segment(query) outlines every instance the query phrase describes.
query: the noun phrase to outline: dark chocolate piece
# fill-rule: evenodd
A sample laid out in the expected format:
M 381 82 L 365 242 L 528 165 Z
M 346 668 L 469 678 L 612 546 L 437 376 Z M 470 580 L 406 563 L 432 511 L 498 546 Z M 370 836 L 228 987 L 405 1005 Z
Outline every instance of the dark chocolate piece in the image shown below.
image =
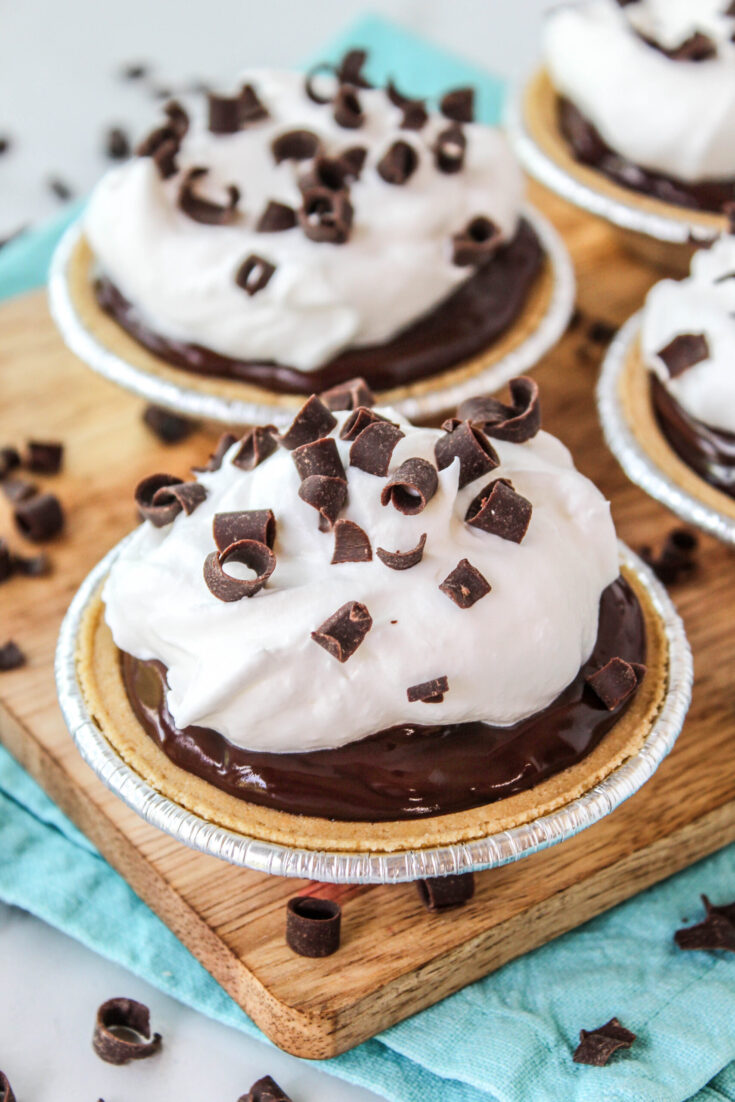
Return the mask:
M 392 455 L 398 441 L 404 437 L 402 430 L 391 423 L 378 418 L 365 425 L 355 438 L 350 449 L 350 465 L 358 468 L 370 474 L 382 477 L 387 475 Z M 356 411 L 355 429 L 366 416 Z M 427 489 L 431 479 L 423 479 Z
M 308 504 L 318 510 L 320 516 L 319 527 L 321 531 L 329 531 L 333 526 L 339 514 L 347 499 L 347 484 L 346 479 L 320 475 L 316 475 L 305 478 L 301 483 L 298 492 L 299 497 Z
M 185 439 L 194 432 L 197 427 L 197 422 L 179 415 L 160 406 L 148 405 L 145 409 L 143 415 L 143 421 L 163 444 L 175 444 Z
M 274 200 L 270 200 L 261 215 L 256 225 L 256 231 L 262 233 L 283 232 L 297 226 L 297 217 L 296 212 L 291 206 Z
M 37 493 L 37 488 L 36 484 L 25 479 L 19 478 L 8 478 L 1 482 L 3 492 L 8 500 L 12 503 L 16 503 L 27 500 L 32 497 Z
M 451 174 L 461 171 L 464 165 L 467 141 L 460 125 L 454 123 L 439 133 L 434 146 L 435 165 L 438 170 L 446 174 Z
M 12 471 L 21 465 L 21 458 L 17 448 L 10 446 L 0 447 L 0 479 L 4 479 Z
M 226 189 L 228 198 L 226 203 L 219 203 L 206 198 L 196 193 L 193 184 L 207 175 L 209 170 L 205 167 L 197 166 L 188 170 L 183 178 L 178 195 L 178 204 L 183 213 L 196 222 L 209 225 L 230 225 L 238 218 L 239 188 L 234 185 L 228 185 Z
M 331 102 L 339 84 L 334 67 L 330 63 L 322 62 L 315 65 L 307 72 L 304 82 L 306 96 L 317 104 L 321 106 Z M 334 89 L 331 94 L 325 95 L 317 89 L 317 78 L 323 74 L 328 74 L 334 78 Z
M 227 512 L 215 514 L 213 521 L 213 535 L 218 551 L 224 551 L 233 544 L 245 540 L 252 540 L 263 543 L 272 549 L 276 535 L 276 519 L 271 509 Z
M 228 134 L 237 132 L 240 128 L 240 101 L 238 96 L 225 96 L 209 91 L 208 96 L 208 127 L 211 132 L 217 134 Z
M 275 426 L 269 425 L 265 426 L 255 426 L 244 435 L 240 443 L 240 447 L 232 461 L 233 465 L 243 470 L 252 470 L 277 450 L 278 444 Z
M 148 520 L 157 528 L 163 527 L 171 523 L 183 508 L 181 502 L 172 495 L 164 501 L 155 499 L 161 490 L 168 490 L 178 485 L 183 485 L 183 480 L 175 476 L 163 473 L 158 473 L 146 477 L 139 482 L 135 490 L 134 499 L 139 512 L 143 518 Z
M 60 500 L 54 495 L 47 492 L 17 503 L 14 510 L 14 517 L 16 525 L 23 536 L 27 539 L 34 542 L 41 542 L 52 538 L 60 532 L 64 524 L 64 515 Z
M 468 609 L 492 590 L 485 577 L 464 557 L 438 587 L 443 592 L 461 609 Z
M 336 70 L 337 77 L 341 84 L 348 84 L 362 88 L 372 88 L 371 83 L 364 77 L 363 69 L 367 59 L 367 52 L 363 49 L 352 49 L 346 52 Z
M 225 455 L 236 442 L 238 438 L 231 432 L 226 432 L 221 434 L 214 452 L 210 456 L 205 466 L 201 467 L 193 467 L 191 471 L 211 473 L 220 469 Z
M 58 177 L 50 177 L 47 182 L 49 188 L 56 197 L 62 201 L 69 201 L 73 196 L 74 192 L 70 185 Z
M 279 439 L 280 444 L 288 450 L 292 450 L 302 445 L 316 440 L 327 435 L 333 430 L 337 423 L 336 419 L 324 403 L 316 395 L 312 395 L 299 410 L 289 428 Z
M 684 528 L 674 528 L 667 535 L 658 555 L 654 554 L 652 549 L 648 544 L 639 548 L 639 554 L 664 584 L 675 584 L 680 578 L 689 576 L 697 567 L 696 553 L 699 545 L 698 535 Z
M 168 508 L 173 502 L 177 502 L 186 515 L 190 515 L 207 497 L 207 489 L 199 482 L 182 482 L 174 485 L 162 486 L 153 494 L 152 505 L 154 509 L 161 507 Z
M 240 266 L 236 272 L 235 279 L 236 284 L 252 296 L 265 288 L 276 270 L 275 265 L 263 258 L 255 254 L 250 254 Z
M 218 599 L 224 602 L 232 602 L 255 596 L 265 585 L 276 566 L 276 558 L 272 550 L 264 543 L 254 539 L 240 539 L 223 550 L 211 552 L 206 558 L 203 569 L 204 580 L 211 593 Z M 235 577 L 225 571 L 224 566 L 231 562 L 245 565 L 256 573 L 256 577 L 247 579 Z
M 311 241 L 343 245 L 348 239 L 353 219 L 353 209 L 346 192 L 333 190 L 324 186 L 315 186 L 306 189 L 303 193 L 303 201 L 298 213 L 298 219 L 304 233 Z
M 390 503 L 400 512 L 406 515 L 415 515 L 421 512 L 435 493 L 438 486 L 438 478 L 437 469 L 425 459 L 411 458 L 402 463 L 382 489 L 381 496 L 381 503 L 384 507 Z
M 0 1071 L 0 1102 L 16 1102 L 16 1097 L 8 1079 L 4 1072 Z
M 58 473 L 61 468 L 63 457 L 63 446 L 60 442 L 50 441 L 28 441 L 25 463 L 27 468 L 31 471 L 42 474 L 53 475 Z
M 475 889 L 474 876 L 471 872 L 464 874 L 453 874 L 432 878 L 427 878 L 416 881 L 416 885 L 420 898 L 427 910 L 433 913 L 439 913 L 462 906 L 473 898 Z
M 612 711 L 628 698 L 636 689 L 645 672 L 645 667 L 640 666 L 640 677 L 632 664 L 619 657 L 613 657 L 601 668 L 586 677 L 586 682 L 608 710 Z
M 463 231 L 453 236 L 452 241 L 452 255 L 453 263 L 458 266 L 476 266 L 486 262 L 496 253 L 502 242 L 502 234 L 498 227 L 488 218 L 484 216 L 477 216 L 471 220 Z
M 474 119 L 474 104 L 475 90 L 471 87 L 464 87 L 448 91 L 441 99 L 439 106 L 441 113 L 446 117 L 458 123 L 471 123 Z
M 459 405 L 457 413 L 458 417 L 469 420 L 475 425 L 481 428 L 487 436 L 515 443 L 522 443 L 534 437 L 541 427 L 541 414 L 538 384 L 530 377 L 523 376 L 511 379 L 510 388 L 513 405 L 508 405 L 488 396 L 469 399 Z
M 363 125 L 365 117 L 355 88 L 348 85 L 341 85 L 333 101 L 333 117 L 339 126 L 349 129 L 357 129 Z
M 392 80 L 389 80 L 386 90 L 386 94 L 391 102 L 403 112 L 403 117 L 400 125 L 402 129 L 415 130 L 421 130 L 428 120 L 428 114 L 423 100 L 409 97 L 400 92 Z
M 386 420 L 373 410 L 366 407 L 360 406 L 353 410 L 348 419 L 344 423 L 340 432 L 340 439 L 350 441 L 354 441 L 362 432 L 367 426 L 376 422 L 383 422 Z
M 127 134 L 119 125 L 108 129 L 105 136 L 105 155 L 112 160 L 123 160 L 127 158 L 131 155 L 131 145 Z
M 636 1039 L 636 1035 L 622 1026 L 617 1017 L 613 1017 L 605 1024 L 592 1031 L 580 1030 L 580 1043 L 573 1055 L 574 1062 L 600 1067 L 605 1066 L 614 1052 L 621 1048 L 629 1048 Z
M 338 159 L 342 172 L 343 180 L 353 179 L 354 180 L 359 179 L 367 156 L 367 149 L 361 146 L 353 146 L 341 152 Z
M 704 921 L 693 926 L 680 929 L 675 932 L 674 939 L 678 947 L 684 950 L 716 951 L 721 950 L 735 952 L 735 904 L 713 905 L 706 895 L 702 895 L 706 913 Z
M 459 458 L 460 468 L 458 488 L 461 489 L 471 482 L 499 466 L 500 460 L 495 450 L 483 432 L 467 420 L 458 422 L 450 421 L 444 423 L 445 435 L 438 439 L 435 446 L 435 456 L 439 471 L 449 467 L 455 458 Z
M 418 166 L 419 159 L 415 148 L 408 142 L 400 140 L 393 143 L 377 164 L 377 170 L 379 174 L 387 183 L 400 186 L 406 183 L 413 174 Z
M 334 527 L 334 549 L 331 564 L 338 564 L 348 562 L 364 562 L 372 560 L 372 549 L 368 535 L 357 523 L 344 518 L 336 520 Z
M 666 366 L 671 378 L 675 378 L 694 365 L 708 358 L 710 354 L 707 338 L 704 333 L 679 334 L 657 353 Z
M 294 448 L 291 454 L 299 475 L 302 481 L 311 476 L 326 476 L 346 480 L 346 475 L 335 439 L 331 437 L 323 437 Z
M 449 691 L 449 685 L 447 677 L 443 676 L 412 686 L 407 689 L 407 697 L 409 702 L 439 703 L 443 701 L 445 693 Z
M 303 956 L 314 958 L 324 957 L 332 954 L 340 947 L 341 907 L 336 901 L 308 896 L 290 898 L 287 905 L 286 934 L 286 943 L 296 953 Z
M 321 146 L 320 138 L 312 131 L 305 129 L 296 129 L 284 133 L 275 138 L 270 146 L 275 161 L 278 165 L 285 160 L 293 160 L 298 161 L 310 159 L 316 156 Z
M 157 1033 L 151 1034 L 149 1008 L 143 1004 L 130 998 L 118 997 L 107 1001 L 98 1008 L 92 1044 L 96 1055 L 104 1061 L 116 1065 L 124 1065 L 131 1061 L 147 1058 L 160 1051 L 162 1044 L 161 1035 Z
M 321 624 L 317 630 L 311 633 L 311 638 L 341 663 L 346 662 L 354 653 L 363 641 L 372 626 L 372 619 L 365 605 L 356 601 L 351 601 L 344 604 Z
M 403 570 L 408 569 L 418 564 L 422 558 L 427 536 L 424 532 L 420 538 L 419 543 L 412 550 L 404 552 L 400 551 L 390 552 L 382 548 L 377 548 L 376 553 L 379 559 L 387 566 L 392 569 L 399 570 Z
M 496 479 L 487 484 L 470 503 L 465 516 L 465 522 L 488 533 L 513 542 L 520 543 L 526 534 L 532 516 L 532 505 L 528 500 L 514 490 L 511 482 L 505 479 Z
M 270 1076 L 265 1076 L 252 1085 L 247 1095 L 242 1095 L 238 1102 L 291 1102 L 290 1098 Z
M 26 658 L 24 654 L 13 640 L 10 640 L 0 647 L 0 672 L 7 672 L 21 667 L 26 664 Z
M 363 378 L 359 377 L 346 381 L 321 393 L 319 396 L 324 404 L 332 411 L 345 410 L 350 410 L 354 411 L 361 407 L 368 408 L 374 404 L 375 398 L 373 393 Z M 349 439 L 340 432 L 340 438 Z

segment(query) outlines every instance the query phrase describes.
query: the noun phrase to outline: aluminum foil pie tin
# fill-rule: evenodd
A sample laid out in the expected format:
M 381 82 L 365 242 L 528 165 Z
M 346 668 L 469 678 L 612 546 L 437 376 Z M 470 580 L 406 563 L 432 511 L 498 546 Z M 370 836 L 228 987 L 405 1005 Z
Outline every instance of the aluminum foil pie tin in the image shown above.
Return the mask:
M 725 542 L 735 544 L 735 519 L 720 512 L 701 501 L 673 481 L 669 474 L 650 457 L 636 437 L 626 417 L 620 393 L 620 380 L 626 364 L 631 346 L 640 331 L 641 313 L 637 312 L 623 325 L 610 346 L 603 362 L 597 388 L 597 405 L 606 442 L 628 477 L 648 494 L 689 523 Z
M 672 748 L 684 722 L 691 698 L 692 658 L 683 625 L 665 589 L 643 563 L 621 542 L 620 562 L 630 568 L 646 590 L 664 626 L 669 648 L 669 686 L 662 708 L 642 748 L 592 789 L 568 804 L 527 824 L 473 841 L 436 848 L 390 853 L 309 851 L 261 841 L 215 825 L 161 795 L 128 766 L 113 747 L 86 708 L 77 677 L 77 641 L 83 615 L 126 540 L 121 542 L 92 570 L 75 595 L 61 628 L 56 655 L 55 671 L 59 700 L 66 724 L 84 759 L 105 785 L 148 822 L 192 848 L 257 872 L 337 883 L 395 883 L 491 868 L 512 862 L 571 837 L 610 813 L 648 780 Z
M 69 288 L 68 271 L 70 260 L 82 234 L 81 221 L 76 221 L 66 232 L 58 244 L 51 263 L 48 287 L 50 311 L 63 339 L 74 354 L 96 372 L 146 401 L 196 419 L 233 425 L 272 423 L 281 426 L 291 422 L 295 409 L 208 394 L 187 385 L 187 372 L 180 370 L 181 382 L 174 382 L 152 374 L 128 362 L 100 342 L 84 325 L 78 314 Z M 483 370 L 452 385 L 396 401 L 392 405 L 410 419 L 419 420 L 450 410 L 466 399 L 480 393 L 497 390 L 514 377 L 523 374 L 533 367 L 564 333 L 574 308 L 575 282 L 573 266 L 565 246 L 555 229 L 538 211 L 527 205 L 523 213 L 536 231 L 552 268 L 553 290 L 547 311 L 535 329 L 509 353 Z

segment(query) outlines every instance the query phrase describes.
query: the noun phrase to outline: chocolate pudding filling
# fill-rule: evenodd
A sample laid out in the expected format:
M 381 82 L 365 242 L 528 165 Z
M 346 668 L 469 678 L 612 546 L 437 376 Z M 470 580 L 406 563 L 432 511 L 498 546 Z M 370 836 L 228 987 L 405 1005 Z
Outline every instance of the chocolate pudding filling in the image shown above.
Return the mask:
M 678 456 L 697 474 L 709 484 L 731 497 L 735 498 L 735 434 L 706 424 L 687 413 L 657 376 L 650 373 L 651 399 L 658 424 L 667 441 Z
M 321 391 L 361 375 L 374 390 L 388 390 L 449 370 L 488 348 L 519 316 L 545 257 L 534 228 L 522 219 L 514 237 L 437 306 L 386 342 L 347 349 L 316 370 L 304 371 L 276 362 L 240 361 L 197 345 L 167 339 L 150 328 L 110 280 L 103 276 L 94 283 L 97 303 L 138 343 L 170 364 L 195 374 L 247 382 L 272 392 L 305 395 Z
M 193 726 L 178 730 L 165 703 L 166 669 L 159 661 L 141 661 L 123 653 L 120 660 L 129 701 L 142 727 L 173 763 L 237 798 L 280 811 L 335 820 L 373 822 L 414 819 L 469 810 L 521 792 L 579 762 L 596 747 L 629 706 L 635 693 L 609 711 L 584 681 L 616 655 L 632 663 L 646 662 L 645 622 L 638 600 L 626 580 L 620 577 L 601 594 L 597 639 L 591 656 L 565 690 L 545 709 L 511 726 L 499 727 L 477 721 L 448 725 L 398 725 L 338 748 L 299 753 L 268 753 L 240 748 L 211 729 Z
M 735 179 L 709 180 L 691 183 L 647 169 L 627 160 L 608 146 L 596 128 L 569 99 L 558 97 L 558 116 L 559 126 L 576 159 L 582 163 L 593 167 L 615 183 L 634 191 L 651 196 L 659 200 L 695 210 L 722 213 L 724 205 L 735 200 Z

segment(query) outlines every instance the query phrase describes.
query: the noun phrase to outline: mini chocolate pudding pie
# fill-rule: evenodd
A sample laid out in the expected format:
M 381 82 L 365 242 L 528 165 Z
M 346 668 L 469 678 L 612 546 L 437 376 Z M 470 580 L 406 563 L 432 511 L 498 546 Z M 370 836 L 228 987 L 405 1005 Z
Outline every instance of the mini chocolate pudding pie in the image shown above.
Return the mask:
M 287 410 L 285 422 L 307 396 L 360 376 L 390 401 L 435 390 L 473 376 L 518 347 L 547 315 L 555 293 L 552 267 L 534 227 L 523 212 L 523 178 L 501 132 L 475 122 L 472 89 L 449 91 L 434 112 L 393 85 L 372 88 L 363 76 L 364 53 L 353 50 L 338 67 L 321 67 L 307 75 L 262 70 L 248 73 L 233 96 L 210 94 L 204 102 L 168 103 L 162 122 L 142 141 L 134 158 L 109 172 L 93 192 L 67 272 L 67 290 L 76 319 L 102 348 L 147 374 L 202 392 Z
M 642 747 L 667 693 L 668 645 L 662 619 L 637 576 L 621 566 L 608 504 L 558 440 L 541 430 L 536 385 L 524 377 L 512 382 L 510 404 L 489 398 L 472 400 L 439 429 L 417 428 L 389 407 L 374 407 L 363 380 L 308 400 L 281 436 L 269 426 L 251 429 L 241 440 L 227 436 L 191 482 L 156 473 L 137 486 L 136 500 L 145 522 L 121 548 L 97 596 L 87 606 L 78 640 L 78 677 L 88 711 L 121 757 L 159 792 L 206 819 L 255 838 L 311 849 L 396 851 L 473 839 L 536 818 L 585 792 Z

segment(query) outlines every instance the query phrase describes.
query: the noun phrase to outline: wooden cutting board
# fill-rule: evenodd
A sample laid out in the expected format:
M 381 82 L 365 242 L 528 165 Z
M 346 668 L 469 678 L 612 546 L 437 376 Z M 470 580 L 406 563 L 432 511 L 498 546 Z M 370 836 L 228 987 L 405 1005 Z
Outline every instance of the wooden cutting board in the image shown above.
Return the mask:
M 0 588 L 0 643 L 13 636 L 28 654 L 28 667 L 0 675 L 0 739 L 265 1032 L 281 1047 L 303 1057 L 324 1058 L 343 1051 L 735 839 L 735 628 L 735 558 L 732 551 L 703 537 L 698 574 L 673 590 L 694 648 L 696 681 L 691 713 L 675 750 L 644 789 L 599 824 L 555 848 L 478 876 L 476 898 L 463 909 L 435 917 L 424 911 L 414 886 L 338 887 L 257 875 L 192 851 L 143 822 L 104 787 L 81 760 L 65 728 L 55 697 L 52 656 L 60 621 L 77 586 L 94 563 L 133 526 L 132 489 L 142 475 L 160 469 L 185 476 L 191 463 L 205 456 L 212 439 L 201 432 L 180 445 L 164 448 L 141 424 L 142 403 L 94 375 L 66 351 L 50 320 L 42 293 L 12 301 L 0 310 L 0 445 L 34 436 L 63 439 L 68 450 L 62 475 L 41 480 L 61 496 L 68 514 L 67 533 L 49 546 L 55 570 L 44 580 L 15 579 Z M 545 426 L 569 444 L 580 468 L 611 498 L 619 534 L 632 546 L 659 541 L 676 520 L 627 482 L 603 444 L 592 401 L 601 347 L 592 345 L 581 354 L 579 329 L 568 334 L 540 367 Z M 580 306 L 587 315 L 619 324 L 638 306 L 645 291 L 660 274 L 626 255 L 610 229 L 545 196 L 536 197 L 566 236 L 578 269 Z M 307 892 L 335 897 L 343 905 L 343 944 L 338 954 L 320 961 L 297 957 L 284 945 L 285 903 L 290 896 Z M 13 524 L 6 504 L 0 500 L 0 535 L 11 536 Z

